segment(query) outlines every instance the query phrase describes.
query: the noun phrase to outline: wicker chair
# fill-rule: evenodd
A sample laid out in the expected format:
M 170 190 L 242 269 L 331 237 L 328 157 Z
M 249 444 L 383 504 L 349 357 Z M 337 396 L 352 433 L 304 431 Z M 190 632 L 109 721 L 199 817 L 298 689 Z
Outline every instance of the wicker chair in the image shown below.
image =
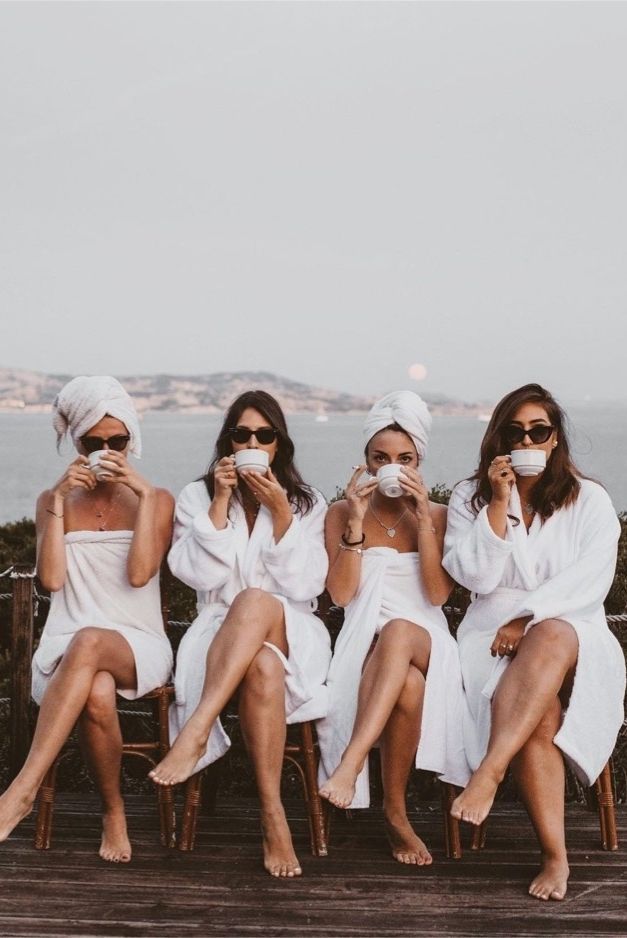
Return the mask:
M 132 756 L 144 759 L 153 767 L 166 755 L 169 749 L 168 708 L 173 698 L 174 690 L 173 685 L 166 685 L 158 688 L 137 700 L 150 702 L 153 713 L 153 738 L 147 741 L 137 742 L 124 742 L 122 749 L 123 756 Z M 35 829 L 34 846 L 38 849 L 49 849 L 51 842 L 57 771 L 61 760 L 70 753 L 73 747 L 67 745 L 48 771 L 40 787 L 38 797 L 38 809 Z M 161 844 L 167 847 L 175 847 L 175 825 L 174 802 L 172 789 L 156 785 L 157 793 Z
M 613 851 L 618 849 L 618 841 L 613 782 L 612 762 L 610 758 L 594 785 L 594 790 L 599 813 L 600 832 L 602 848 L 607 851 Z M 460 832 L 460 821 L 450 815 L 450 808 L 458 791 L 452 786 L 447 786 L 449 790 L 443 795 L 443 807 L 446 812 L 445 818 L 446 826 L 447 856 L 458 858 L 462 855 Z M 485 846 L 487 833 L 488 817 L 481 825 L 473 828 L 471 843 L 471 849 L 475 851 L 482 850 Z
M 302 786 L 309 824 L 311 851 L 313 855 L 319 857 L 327 855 L 328 813 L 318 793 L 317 773 L 318 757 L 312 721 L 296 724 L 300 737 L 300 742 L 287 742 L 284 752 L 284 760 L 292 764 L 297 770 Z M 197 772 L 185 783 L 183 815 L 179 843 L 180 851 L 190 851 L 194 849 L 198 816 L 202 800 L 202 790 L 203 772 Z

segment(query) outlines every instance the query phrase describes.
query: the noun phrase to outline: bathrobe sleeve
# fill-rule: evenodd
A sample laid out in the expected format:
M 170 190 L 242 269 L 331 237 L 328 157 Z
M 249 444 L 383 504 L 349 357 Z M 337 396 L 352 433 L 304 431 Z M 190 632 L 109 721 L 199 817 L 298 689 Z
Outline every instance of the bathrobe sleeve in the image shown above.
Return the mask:
M 550 618 L 568 618 L 587 619 L 593 617 L 602 605 L 611 586 L 615 571 L 620 525 L 609 496 L 602 487 L 594 483 L 583 483 L 587 486 L 584 497 L 580 493 L 581 506 L 575 506 L 573 510 L 580 512 L 577 536 L 577 556 L 575 560 L 528 594 L 525 600 L 525 607 L 517 615 L 532 615 L 531 625 Z
M 315 493 L 316 500 L 310 512 L 302 516 L 294 514 L 290 526 L 278 543 L 272 539 L 270 544 L 262 550 L 262 557 L 265 567 L 279 587 L 282 595 L 296 602 L 305 602 L 313 599 L 323 592 L 328 568 L 328 558 L 324 543 L 324 520 L 327 507 L 324 499 L 320 493 Z
M 508 519 L 505 539 L 500 538 L 491 528 L 487 515 L 487 505 L 475 516 L 470 503 L 474 488 L 474 483 L 463 482 L 455 486 L 449 503 L 442 564 L 454 580 L 474 593 L 485 595 L 490 593 L 501 583 L 506 565 L 512 554 L 513 542 L 511 535 L 511 524 Z
M 188 586 L 200 591 L 209 591 L 221 588 L 228 580 L 236 562 L 235 532 L 231 522 L 222 530 L 217 530 L 207 514 L 210 502 L 203 483 L 192 483 L 183 490 L 177 501 L 173 541 L 168 557 L 168 563 L 173 574 Z

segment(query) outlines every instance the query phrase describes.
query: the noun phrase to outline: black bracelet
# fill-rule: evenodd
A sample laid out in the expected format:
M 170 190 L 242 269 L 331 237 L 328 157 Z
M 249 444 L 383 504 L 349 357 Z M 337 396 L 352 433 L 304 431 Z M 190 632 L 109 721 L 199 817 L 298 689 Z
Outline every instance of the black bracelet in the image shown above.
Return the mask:
M 363 545 L 365 541 L 365 532 L 361 539 L 357 541 L 351 542 L 347 540 L 343 533 L 341 536 L 341 540 L 344 545 L 348 547 L 352 547 L 359 546 Z

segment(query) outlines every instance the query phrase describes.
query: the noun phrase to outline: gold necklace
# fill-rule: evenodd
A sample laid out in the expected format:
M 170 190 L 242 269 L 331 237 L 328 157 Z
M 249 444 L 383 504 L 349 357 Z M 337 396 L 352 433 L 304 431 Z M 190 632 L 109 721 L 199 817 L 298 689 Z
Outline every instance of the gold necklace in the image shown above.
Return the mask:
M 406 507 L 394 524 L 390 526 L 383 523 L 374 510 L 372 506 L 372 495 L 369 500 L 369 508 L 373 516 L 378 523 L 385 531 L 389 538 L 394 538 L 397 532 L 397 528 L 401 521 L 409 509 Z
M 119 499 L 119 492 L 118 490 L 111 499 L 107 511 L 103 510 L 98 504 L 94 504 L 94 511 L 95 515 L 98 520 L 98 531 L 103 532 L 107 530 L 107 523 L 114 506 Z

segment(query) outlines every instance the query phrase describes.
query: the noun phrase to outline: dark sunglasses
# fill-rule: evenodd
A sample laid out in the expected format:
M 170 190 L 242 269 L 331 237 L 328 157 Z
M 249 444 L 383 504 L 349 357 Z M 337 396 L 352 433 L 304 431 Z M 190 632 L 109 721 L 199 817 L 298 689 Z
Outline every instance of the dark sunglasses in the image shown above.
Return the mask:
M 258 443 L 264 445 L 268 445 L 276 440 L 278 433 L 277 429 L 270 427 L 262 427 L 256 430 L 252 430 L 245 427 L 234 427 L 227 430 L 227 434 L 233 442 L 240 444 L 244 444 L 249 442 L 250 438 L 254 435 Z
M 80 441 L 87 453 L 92 453 L 105 448 L 105 444 L 110 449 L 119 452 L 123 451 L 129 442 L 131 436 L 127 435 L 114 435 L 107 439 L 96 436 L 85 436 L 80 438 Z
M 506 426 L 503 430 L 503 436 L 509 445 L 513 445 L 521 443 L 527 435 L 534 444 L 541 444 L 548 441 L 555 428 L 550 425 L 538 424 L 528 429 L 515 425 Z

